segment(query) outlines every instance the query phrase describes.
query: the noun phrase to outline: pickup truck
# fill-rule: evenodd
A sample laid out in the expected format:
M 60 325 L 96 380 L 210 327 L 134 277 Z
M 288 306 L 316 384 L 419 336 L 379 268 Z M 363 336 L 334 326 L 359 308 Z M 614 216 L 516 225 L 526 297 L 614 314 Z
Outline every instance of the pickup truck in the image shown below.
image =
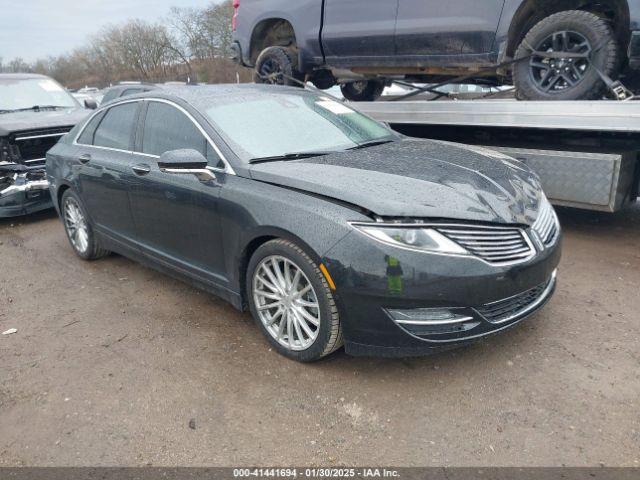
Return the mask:
M 640 87 L 640 0 L 449 0 L 307 0 L 233 0 L 234 59 L 242 65 L 255 68 L 256 82 L 290 84 L 309 81 L 322 90 L 339 84 L 346 99 L 354 101 L 371 101 L 380 96 L 385 86 L 395 78 L 424 84 L 452 80 L 494 85 L 515 85 L 517 98 L 535 100 L 603 99 L 612 80 L 620 80 L 633 89 Z

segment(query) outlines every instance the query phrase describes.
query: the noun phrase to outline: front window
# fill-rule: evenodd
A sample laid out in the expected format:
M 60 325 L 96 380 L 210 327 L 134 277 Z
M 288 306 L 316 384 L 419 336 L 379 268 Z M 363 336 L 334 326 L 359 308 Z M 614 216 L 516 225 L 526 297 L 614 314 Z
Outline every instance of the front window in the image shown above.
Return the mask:
M 370 142 L 396 139 L 396 134 L 379 123 L 330 98 L 303 93 L 299 94 L 282 94 L 247 96 L 240 102 L 231 98 L 226 102 L 222 99 L 216 99 L 215 104 L 204 109 L 207 115 L 227 142 L 243 160 L 248 161 L 262 158 L 279 156 L 295 153 L 320 151 L 325 152 L 341 151 Z
M 31 78 L 27 79 L 9 78 L 4 78 L 0 80 L 0 112 L 7 112 L 34 109 L 46 107 L 49 108 L 77 108 L 78 105 L 71 95 L 61 86 L 53 80 L 48 78 Z
M 148 106 L 142 139 L 142 152 L 148 154 L 159 156 L 166 152 L 181 149 L 192 149 L 201 153 L 207 160 L 210 166 L 218 168 L 224 168 L 224 164 L 205 137 L 190 119 L 183 113 L 173 106 L 163 103 L 151 101 Z

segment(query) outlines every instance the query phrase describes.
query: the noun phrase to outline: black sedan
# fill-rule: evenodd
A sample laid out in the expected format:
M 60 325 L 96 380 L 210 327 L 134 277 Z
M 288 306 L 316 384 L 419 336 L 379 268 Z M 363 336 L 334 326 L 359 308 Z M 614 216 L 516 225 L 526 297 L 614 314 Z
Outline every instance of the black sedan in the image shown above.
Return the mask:
M 331 98 L 300 89 L 255 85 L 174 87 L 121 99 L 98 110 L 47 153 L 47 174 L 51 191 L 73 249 L 80 257 L 92 261 L 113 251 L 179 277 L 228 300 L 239 309 L 249 309 L 270 343 L 282 354 L 300 361 L 317 360 L 344 345 L 348 354 L 396 356 L 417 355 L 444 349 L 511 327 L 543 305 L 553 293 L 560 254 L 560 227 L 535 174 L 519 161 L 488 150 L 451 143 L 408 139 Z

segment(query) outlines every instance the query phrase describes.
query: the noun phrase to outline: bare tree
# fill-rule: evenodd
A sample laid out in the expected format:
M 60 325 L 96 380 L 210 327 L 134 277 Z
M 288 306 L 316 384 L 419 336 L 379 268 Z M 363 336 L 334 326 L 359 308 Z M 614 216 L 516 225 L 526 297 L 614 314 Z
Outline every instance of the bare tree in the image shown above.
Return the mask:
M 221 4 L 211 3 L 203 8 L 173 8 L 163 23 L 151 23 L 141 20 L 131 20 L 123 24 L 107 26 L 88 40 L 87 45 L 64 55 L 39 59 L 30 65 L 19 57 L 4 65 L 0 58 L 0 71 L 33 71 L 52 76 L 70 88 L 78 88 L 85 85 L 105 86 L 123 80 L 161 81 L 174 80 L 202 80 L 210 82 L 235 82 L 239 75 L 242 81 L 251 80 L 248 71 L 232 63 L 228 58 L 232 41 L 231 20 L 233 12 L 232 1 L 226 0 Z

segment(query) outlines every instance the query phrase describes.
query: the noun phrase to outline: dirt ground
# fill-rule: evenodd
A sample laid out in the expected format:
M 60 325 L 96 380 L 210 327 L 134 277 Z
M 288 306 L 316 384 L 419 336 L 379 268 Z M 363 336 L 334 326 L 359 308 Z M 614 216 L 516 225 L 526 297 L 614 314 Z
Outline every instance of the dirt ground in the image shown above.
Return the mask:
M 0 222 L 0 332 L 15 327 L 18 333 L 0 337 L 0 466 L 37 465 L 217 465 L 322 465 L 471 466 L 507 465 L 640 466 L 640 207 L 615 215 L 560 210 L 565 239 L 557 293 L 545 309 L 515 329 L 463 349 L 435 356 L 405 360 L 354 358 L 340 352 L 316 364 L 301 366 L 271 351 L 247 313 L 241 314 L 222 301 L 117 255 L 89 264 L 75 257 L 57 218 L 51 213 Z

